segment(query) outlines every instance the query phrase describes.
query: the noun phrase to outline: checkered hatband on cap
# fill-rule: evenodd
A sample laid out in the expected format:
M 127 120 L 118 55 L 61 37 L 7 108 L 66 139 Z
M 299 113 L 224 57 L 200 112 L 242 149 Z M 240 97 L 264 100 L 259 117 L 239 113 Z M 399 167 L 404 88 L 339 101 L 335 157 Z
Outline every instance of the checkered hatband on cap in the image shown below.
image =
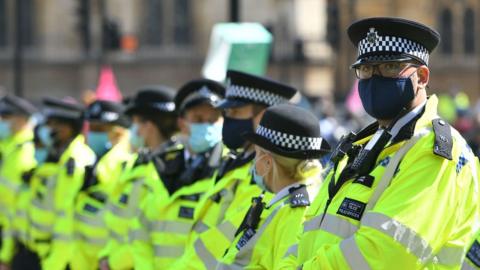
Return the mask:
M 428 64 L 429 56 L 429 52 L 425 47 L 418 43 L 411 40 L 399 37 L 391 36 L 379 36 L 374 28 L 370 28 L 370 30 L 367 34 L 365 38 L 360 41 L 358 45 L 358 56 L 360 59 L 363 55 L 371 53 L 402 53 L 413 56 L 417 58 L 422 60 L 426 64 Z
M 231 84 L 230 83 L 227 85 L 226 96 L 228 98 L 242 98 L 256 102 L 264 103 L 271 106 L 279 104 L 286 103 L 289 101 L 287 99 L 279 95 L 259 89 L 243 86 Z
M 257 134 L 267 139 L 272 143 L 278 146 L 292 150 L 298 150 L 302 151 L 311 150 L 321 150 L 322 138 L 318 137 L 304 137 L 296 135 L 290 134 L 285 133 L 267 128 L 263 126 L 259 125 L 256 130 L 256 134 Z

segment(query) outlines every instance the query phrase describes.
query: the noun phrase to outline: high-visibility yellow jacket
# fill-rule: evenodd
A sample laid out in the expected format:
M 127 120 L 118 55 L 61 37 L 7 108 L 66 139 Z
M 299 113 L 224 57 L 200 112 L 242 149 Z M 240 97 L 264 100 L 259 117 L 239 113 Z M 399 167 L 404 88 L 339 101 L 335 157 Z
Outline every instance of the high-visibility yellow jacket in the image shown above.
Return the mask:
M 225 251 L 231 244 L 234 239 L 234 234 L 242 219 L 251 204 L 251 198 L 262 193 L 261 189 L 253 182 L 250 169 L 252 162 L 250 157 L 247 162 L 243 161 L 241 166 L 236 167 L 225 173 L 218 179 L 214 186 L 205 196 L 202 201 L 195 210 L 196 215 L 194 227 L 189 236 L 184 254 L 181 258 L 174 263 L 170 269 L 210 269 L 216 265 L 219 259 L 224 255 Z M 267 193 L 266 199 L 270 198 L 271 194 Z
M 65 269 L 72 253 L 73 211 L 74 201 L 82 185 L 84 178 L 85 167 L 93 164 L 95 159 L 94 153 L 85 143 L 83 135 L 77 135 L 66 148 L 56 163 L 47 162 L 37 168 L 32 179 L 31 186 L 32 197 L 31 206 L 28 210 L 28 214 L 30 222 L 29 235 L 29 244 L 31 248 L 37 252 L 41 259 L 43 269 Z
M 36 165 L 36 161 L 34 157 L 33 130 L 25 129 L 3 140 L 0 150 L 1 161 L 0 168 L 0 227 L 2 227 L 2 243 L 0 251 L 0 262 L 9 263 L 14 255 L 15 247 L 15 238 L 20 237 L 20 227 L 17 226 L 16 217 L 18 210 L 18 214 L 24 214 L 23 210 L 19 207 L 19 199 L 25 197 L 28 192 L 29 188 L 28 184 L 23 182 L 23 175 L 32 170 Z M 22 236 L 26 232 L 23 229 Z
M 110 269 L 132 269 L 134 266 L 132 250 L 129 241 L 129 233 L 134 220 L 140 215 L 141 211 L 140 207 L 144 205 L 144 201 L 150 193 L 166 193 L 165 188 L 162 184 L 154 163 L 151 159 L 151 154 L 140 154 L 132 168 L 124 173 L 121 177 L 119 186 L 114 191 L 111 199 L 106 206 L 107 210 L 105 213 L 105 223 L 109 231 L 110 238 L 107 244 L 99 253 L 99 258 L 107 258 Z M 165 153 L 172 153 L 183 150 L 183 145 L 175 142 L 168 142 L 164 149 Z
M 476 270 L 480 269 L 480 231 L 478 231 L 476 237 L 473 242 L 469 247 L 467 251 L 465 260 L 464 261 L 461 269 L 464 270 Z
M 458 269 L 465 255 L 465 246 L 469 244 L 475 231 L 478 227 L 478 183 L 477 176 L 478 162 L 462 137 L 444 122 L 436 119 L 437 98 L 433 95 L 428 100 L 421 117 L 412 122 L 405 131 L 409 138 L 386 146 L 380 153 L 373 169 L 369 174 L 350 178 L 345 177 L 346 181 L 332 199 L 324 215 L 328 199 L 329 188 L 339 177 L 347 163 L 347 156 L 341 160 L 337 168 L 329 174 L 316 199 L 307 212 L 305 221 L 298 245 L 298 253 L 293 252 L 282 264 L 283 269 L 295 269 L 301 265 L 304 269 Z M 371 137 L 357 141 L 357 145 L 365 144 Z M 448 146 L 451 142 L 452 147 L 450 152 Z M 448 155 L 451 151 L 451 161 Z
M 208 190 L 212 188 L 218 166 L 221 162 L 222 156 L 222 145 L 219 144 L 206 153 L 196 156 L 188 161 L 182 166 L 177 167 L 180 171 L 185 170 L 185 172 L 180 172 L 177 177 L 168 180 L 164 178 L 164 174 L 160 172 L 163 181 L 167 187 L 169 181 L 173 181 L 181 183 L 176 190 L 171 190 L 167 193 L 152 193 L 142 208 L 142 215 L 134 223 L 130 239 L 133 245 L 135 264 L 135 269 L 165 269 L 169 267 L 183 254 L 189 232 L 191 231 L 194 220 L 194 212 L 195 208 L 202 197 Z M 185 179 L 192 177 L 192 179 Z
M 105 155 L 104 154 L 96 164 L 90 176 L 91 179 L 85 179 L 85 181 L 93 181 L 89 186 L 85 184 L 78 196 L 75 203 L 74 224 L 74 232 L 75 246 L 72 258 L 70 264 L 70 269 L 75 270 L 80 270 L 97 269 L 98 265 L 98 256 L 100 251 L 107 243 L 109 236 L 108 230 L 104 222 L 105 206 L 111 195 L 115 186 L 119 180 L 120 176 L 124 170 L 128 170 L 131 163 L 133 163 L 128 140 L 123 140 L 111 148 Z
M 276 269 L 290 247 L 295 244 L 297 240 L 295 232 L 299 230 L 303 221 L 305 212 L 318 187 L 315 185 L 308 193 L 306 185 L 294 184 L 283 188 L 266 206 L 261 213 L 258 227 L 254 228 L 247 226 L 241 227 L 237 232 L 237 236 L 216 268 L 221 269 Z M 247 220 L 253 220 L 253 211 L 250 210 L 248 214 L 244 217 L 242 224 L 247 224 Z

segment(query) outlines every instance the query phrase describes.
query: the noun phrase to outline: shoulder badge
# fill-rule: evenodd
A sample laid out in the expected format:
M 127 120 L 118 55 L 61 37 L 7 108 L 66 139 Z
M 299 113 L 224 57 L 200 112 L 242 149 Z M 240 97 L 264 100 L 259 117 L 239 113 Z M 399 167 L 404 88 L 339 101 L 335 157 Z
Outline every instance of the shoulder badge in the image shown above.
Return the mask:
M 434 148 L 433 150 L 434 154 L 445 158 L 452 161 L 452 154 L 453 142 L 451 132 L 450 125 L 441 119 L 432 119 L 433 130 L 435 134 Z
M 74 174 L 75 168 L 75 160 L 73 158 L 69 158 L 67 162 L 66 161 L 66 166 L 67 174 L 68 176 L 72 176 Z
M 291 208 L 302 207 L 308 206 L 310 205 L 310 201 L 306 185 L 302 185 L 298 187 L 293 187 L 289 189 L 290 197 L 289 201 Z

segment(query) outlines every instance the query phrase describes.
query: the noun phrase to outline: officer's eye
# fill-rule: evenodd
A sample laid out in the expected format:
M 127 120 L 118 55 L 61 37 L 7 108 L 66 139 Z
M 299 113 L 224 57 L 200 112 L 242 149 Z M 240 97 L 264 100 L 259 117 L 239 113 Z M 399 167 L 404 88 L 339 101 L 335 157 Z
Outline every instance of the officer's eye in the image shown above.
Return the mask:
M 383 64 L 383 69 L 387 71 L 395 71 L 399 70 L 400 66 L 399 63 L 387 63 Z

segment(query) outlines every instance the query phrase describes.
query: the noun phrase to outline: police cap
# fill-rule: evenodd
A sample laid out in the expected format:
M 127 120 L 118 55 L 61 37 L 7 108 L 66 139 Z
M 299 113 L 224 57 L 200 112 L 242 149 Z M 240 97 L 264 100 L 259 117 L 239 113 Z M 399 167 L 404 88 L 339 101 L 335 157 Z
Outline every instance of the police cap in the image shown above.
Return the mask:
M 17 96 L 9 95 L 4 95 L 0 100 L 0 115 L 19 115 L 30 116 L 36 112 L 37 112 L 37 110 L 34 105 L 25 99 L 21 98 Z
M 161 85 L 156 86 L 150 86 L 142 87 L 134 97 L 130 99 L 128 106 L 127 104 L 126 114 L 129 115 L 137 114 L 144 115 L 154 115 L 159 113 L 170 114 L 175 112 L 175 105 L 174 100 L 175 92 L 172 88 Z
M 267 78 L 254 75 L 239 71 L 229 70 L 227 73 L 226 98 L 220 102 L 217 107 L 222 108 L 229 108 L 242 106 L 248 104 L 259 104 L 267 106 L 270 106 L 288 102 L 293 97 L 297 91 L 296 89 L 290 86 Z
M 440 36 L 438 32 L 431 28 L 423 24 L 401 18 L 383 17 L 376 17 L 359 20 L 350 25 L 347 31 L 351 41 L 358 49 L 357 61 L 351 66 L 354 67 L 366 63 L 397 61 L 416 60 L 425 65 L 428 65 L 429 56 L 438 44 L 440 40 Z
M 175 102 L 176 108 L 179 113 L 182 113 L 189 108 L 203 103 L 207 103 L 213 106 L 217 105 L 220 100 L 223 99 L 225 92 L 225 88 L 220 84 L 214 81 L 206 79 L 197 79 L 189 82 L 181 87 L 177 93 L 175 97 Z
M 100 123 L 111 124 L 127 127 L 130 125 L 130 120 L 125 114 L 125 107 L 121 104 L 116 102 L 103 100 L 97 100 L 88 106 L 85 114 L 85 118 L 87 121 Z
M 83 120 L 84 106 L 78 103 L 74 99 L 68 100 L 48 97 L 43 100 L 44 109 L 43 111 L 46 118 L 49 119 L 54 118 L 64 120 L 75 120 L 73 121 Z

